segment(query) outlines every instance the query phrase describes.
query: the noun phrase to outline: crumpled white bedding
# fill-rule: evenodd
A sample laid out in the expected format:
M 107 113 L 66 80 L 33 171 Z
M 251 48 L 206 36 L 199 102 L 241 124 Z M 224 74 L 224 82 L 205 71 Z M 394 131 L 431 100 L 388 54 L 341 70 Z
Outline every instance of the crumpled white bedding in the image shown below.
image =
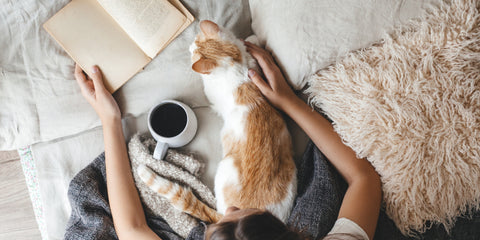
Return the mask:
M 69 1 L 67 0 L 21 0 L 1 0 L 0 17 L 0 54 L 0 150 L 8 150 L 31 145 L 35 161 L 44 218 L 47 230 L 44 239 L 62 239 L 70 208 L 66 194 L 69 182 L 74 175 L 103 151 L 103 139 L 99 120 L 93 110 L 83 98 L 73 77 L 73 62 L 40 25 Z M 380 33 L 391 29 L 391 24 L 399 23 L 400 12 L 413 8 L 410 4 L 423 1 L 387 0 L 382 9 L 376 9 L 375 1 L 369 0 L 367 4 L 357 4 L 355 0 L 271 1 L 249 0 L 253 17 L 253 28 L 267 46 L 276 53 L 277 60 L 284 68 L 291 81 L 298 80 L 298 89 L 302 86 L 304 77 L 317 70 L 313 68 L 327 66 L 343 53 L 379 40 Z M 197 153 L 199 158 L 208 162 L 203 181 L 212 188 L 217 163 L 221 156 L 219 137 L 221 121 L 208 107 L 200 77 L 190 69 L 190 55 L 187 49 L 197 32 L 198 20 L 188 28 L 142 71 L 133 78 L 114 94 L 124 116 L 124 126 L 127 138 L 138 131 L 146 131 L 146 113 L 150 107 L 164 99 L 175 99 L 185 102 L 193 108 L 199 120 L 199 131 L 195 139 L 185 148 Z M 182 0 L 185 5 L 197 19 L 210 19 L 234 31 L 241 38 L 251 34 L 251 21 L 248 1 Z M 330 29 L 340 29 L 336 33 L 315 34 L 305 30 L 299 36 L 295 36 L 299 21 L 309 27 L 320 27 L 317 16 L 321 15 L 322 23 Z M 305 134 L 294 124 L 290 122 L 297 158 L 302 152 L 306 142 Z M 368 19 L 389 19 L 388 24 L 371 25 L 377 35 L 371 35 L 368 29 L 355 29 L 360 25 L 368 27 L 361 17 L 361 12 L 369 12 Z M 385 7 L 389 3 L 399 7 L 393 10 Z M 354 21 L 347 16 L 356 12 Z M 320 45 L 324 47 L 317 51 L 315 47 Z M 338 6 L 324 9 L 322 6 Z M 297 62 L 301 57 L 307 59 Z M 350 19 L 346 25 L 345 19 Z
M 11 150 L 39 142 L 43 142 L 78 133 L 99 126 L 100 122 L 94 111 L 82 97 L 73 75 L 73 62 L 57 43 L 47 33 L 41 26 L 44 22 L 66 4 L 69 0 L 24 0 L 20 1 L 2 0 L 0 11 L 0 91 L 0 150 Z M 198 21 L 190 26 L 142 71 L 132 78 L 119 90 L 114 95 L 124 116 L 138 116 L 147 111 L 155 103 L 165 99 L 178 99 L 193 107 L 208 105 L 199 75 L 191 71 L 190 55 L 188 47 L 193 41 L 197 31 Z M 228 28 L 233 29 L 238 36 L 244 38 L 251 34 L 250 22 L 251 20 L 247 0 L 239 1 L 187 0 L 182 2 L 197 19 L 211 19 Z

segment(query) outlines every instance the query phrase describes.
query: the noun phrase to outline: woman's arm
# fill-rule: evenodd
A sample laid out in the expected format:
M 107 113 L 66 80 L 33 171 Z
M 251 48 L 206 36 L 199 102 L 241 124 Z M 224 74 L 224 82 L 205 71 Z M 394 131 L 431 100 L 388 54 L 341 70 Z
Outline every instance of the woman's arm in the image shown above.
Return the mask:
M 78 65 L 76 65 L 75 76 L 80 87 L 83 95 L 96 111 L 102 121 L 105 149 L 105 158 L 108 198 L 115 228 L 119 239 L 160 239 L 147 225 L 142 205 L 136 188 L 134 182 L 128 157 L 124 135 L 122 127 L 120 111 L 116 102 L 110 93 L 104 87 L 102 75 L 98 67 L 94 67 L 90 73 L 91 78 L 87 77 Z
M 263 49 L 250 43 L 246 42 L 247 49 L 258 62 L 264 73 L 266 81 L 261 78 L 259 74 L 252 70 L 249 71 L 250 78 L 259 88 L 262 92 L 273 105 L 286 113 L 306 132 L 315 144 L 325 155 L 340 173 L 348 183 L 348 188 L 341 206 L 338 218 L 345 217 L 355 222 L 364 229 L 370 239 L 373 239 L 380 209 L 381 199 L 381 184 L 379 176 L 367 160 L 363 159 L 357 159 L 355 152 L 344 144 L 329 122 L 300 99 L 294 93 L 285 80 L 280 70 L 269 53 Z

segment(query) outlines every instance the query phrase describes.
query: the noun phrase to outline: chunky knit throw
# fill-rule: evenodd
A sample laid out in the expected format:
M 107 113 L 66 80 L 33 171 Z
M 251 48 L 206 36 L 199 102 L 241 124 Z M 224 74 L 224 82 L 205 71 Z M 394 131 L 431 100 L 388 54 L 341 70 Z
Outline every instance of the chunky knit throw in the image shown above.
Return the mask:
M 198 221 L 189 215 L 178 210 L 173 207 L 170 202 L 153 191 L 141 180 L 136 170 L 139 165 L 143 164 L 150 168 L 159 175 L 165 178 L 191 188 L 195 195 L 202 201 L 211 207 L 215 209 L 215 197 L 209 188 L 198 179 L 204 164 L 200 162 L 191 155 L 183 154 L 175 150 L 169 149 L 164 160 L 157 160 L 153 158 L 153 151 L 156 144 L 155 140 L 147 133 L 142 135 L 138 134 L 134 135 L 128 144 L 128 150 L 135 182 L 142 201 L 146 207 L 146 209 L 155 215 L 163 217 L 166 221 L 176 233 L 185 238 L 187 237 L 191 229 L 198 225 Z

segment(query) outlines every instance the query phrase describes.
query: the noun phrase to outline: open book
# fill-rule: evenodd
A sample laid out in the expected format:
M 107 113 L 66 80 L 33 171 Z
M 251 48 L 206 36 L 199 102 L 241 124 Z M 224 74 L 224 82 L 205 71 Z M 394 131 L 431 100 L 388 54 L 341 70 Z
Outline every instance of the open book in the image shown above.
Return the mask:
M 43 26 L 78 64 L 82 67 L 86 73 L 90 73 L 92 65 L 98 65 L 103 73 L 105 86 L 112 93 L 120 87 L 146 65 L 176 37 L 188 26 L 193 22 L 194 18 L 178 0 L 73 0 L 46 22 Z

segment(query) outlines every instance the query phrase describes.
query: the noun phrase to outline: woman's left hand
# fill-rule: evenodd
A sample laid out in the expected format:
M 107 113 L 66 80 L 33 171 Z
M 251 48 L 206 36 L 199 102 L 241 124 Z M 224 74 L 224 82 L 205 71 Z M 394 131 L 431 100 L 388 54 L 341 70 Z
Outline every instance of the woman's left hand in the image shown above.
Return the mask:
M 85 74 L 78 64 L 76 64 L 75 69 L 75 77 L 80 87 L 82 95 L 89 103 L 94 109 L 101 120 L 103 124 L 121 119 L 121 114 L 117 103 L 110 92 L 104 86 L 102 74 L 98 66 L 93 66 L 89 76 Z
M 269 100 L 272 105 L 288 114 L 287 111 L 292 104 L 290 103 L 300 100 L 296 95 L 285 79 L 284 75 L 269 52 L 258 46 L 247 41 L 244 41 L 247 50 L 258 63 L 266 78 L 265 80 L 253 69 L 249 69 L 249 76 L 265 97 Z

